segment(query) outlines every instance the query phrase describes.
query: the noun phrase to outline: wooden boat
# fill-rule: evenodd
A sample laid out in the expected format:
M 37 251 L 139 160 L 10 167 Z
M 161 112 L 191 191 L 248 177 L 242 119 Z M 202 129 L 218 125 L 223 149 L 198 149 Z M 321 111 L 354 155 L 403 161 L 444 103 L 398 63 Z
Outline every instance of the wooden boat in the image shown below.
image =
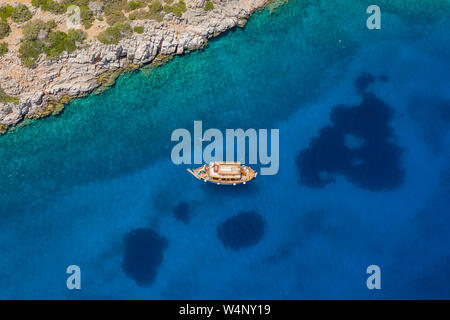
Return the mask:
M 238 162 L 212 162 L 208 165 L 204 165 L 196 169 L 186 169 L 199 180 L 204 180 L 204 182 L 210 182 L 218 184 L 230 185 L 234 185 L 242 183 L 244 184 L 249 181 L 255 178 L 257 174 L 254 170 L 247 166 L 242 165 Z

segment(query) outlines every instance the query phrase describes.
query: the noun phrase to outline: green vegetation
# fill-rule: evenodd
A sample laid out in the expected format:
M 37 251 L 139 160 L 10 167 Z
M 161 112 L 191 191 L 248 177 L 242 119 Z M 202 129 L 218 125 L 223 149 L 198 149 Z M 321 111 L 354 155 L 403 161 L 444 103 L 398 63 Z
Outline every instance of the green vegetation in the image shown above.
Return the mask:
M 43 50 L 46 54 L 48 59 L 53 59 L 57 58 L 64 52 L 71 53 L 77 49 L 77 42 L 81 42 L 85 39 L 85 35 L 83 31 L 71 29 L 67 33 L 60 31 L 52 31 L 48 36 L 45 43 Z
M 106 16 L 108 16 L 115 12 L 127 11 L 128 9 L 128 4 L 127 0 L 103 0 L 103 2 L 105 5 L 104 11 Z
M 93 12 L 88 8 L 89 0 L 63 0 L 59 2 L 52 0 L 32 0 L 32 5 L 39 8 L 39 7 L 43 10 L 48 11 L 54 14 L 61 14 L 67 11 L 67 8 L 72 5 L 80 7 L 80 15 L 81 21 L 85 29 L 89 29 L 92 25 L 95 20 Z M 116 0 L 106 2 L 111 3 L 116 2 Z
M 149 6 L 151 12 L 156 13 L 162 12 L 163 6 L 159 0 L 154 0 Z
M 126 23 L 121 22 L 117 22 L 117 23 L 110 27 L 109 27 L 98 35 L 98 40 L 103 43 L 106 44 L 117 44 L 122 38 L 130 36 L 132 33 L 132 29 L 130 25 Z
M 41 7 L 40 8 L 45 11 L 48 11 L 54 14 L 61 14 L 65 12 L 69 6 L 73 5 L 77 6 L 81 8 L 84 7 L 88 7 L 89 1 L 91 0 L 64 0 L 60 1 L 50 0 L 32 0 L 32 5 L 37 8 Z
M 180 17 L 183 15 L 181 14 L 187 10 L 186 5 L 184 1 L 179 1 L 179 2 L 173 5 L 165 5 L 163 8 L 164 12 L 168 13 L 172 12 L 175 16 Z
M 123 22 L 127 20 L 127 19 L 124 14 L 120 11 L 112 11 L 106 18 L 106 22 L 111 26 L 112 26 L 119 22 Z
M 3 90 L 0 86 L 0 103 L 6 104 L 7 103 L 11 103 L 18 104 L 19 100 L 17 97 L 8 96 Z
M 31 19 L 32 18 L 32 14 L 28 8 L 27 6 L 22 4 L 22 5 L 15 6 L 11 15 L 12 20 L 17 23 L 22 23 L 27 21 Z
M 141 20 L 150 19 L 150 17 L 149 12 L 148 12 L 145 10 L 138 10 L 138 11 L 130 13 L 128 16 L 128 19 L 131 20 Z
M 63 6 L 67 8 L 68 6 L 73 5 L 81 7 L 84 6 L 88 6 L 90 0 L 61 0 L 63 1 L 59 1 Z
M 0 43 L 0 57 L 7 53 L 8 51 L 8 44 L 6 43 Z
M 156 20 L 154 21 L 161 22 L 163 19 L 163 15 L 161 13 L 157 13 L 155 14 L 151 14 L 149 15 L 149 19 Z
M 160 22 L 163 20 L 162 9 L 163 11 L 163 6 L 159 0 L 153 0 L 149 6 L 149 17 L 147 18 Z
M 9 25 L 6 20 L 7 19 L 0 18 L 0 39 L 2 39 L 6 37 L 10 34 L 11 30 L 10 26 Z
M 204 10 L 206 11 L 210 11 L 214 9 L 214 4 L 209 0 L 207 0 L 205 4 Z
M 33 40 L 37 39 L 39 34 L 40 30 L 46 28 L 46 23 L 41 20 L 34 20 L 30 22 L 29 22 L 24 25 L 22 29 L 22 33 L 23 37 L 22 36 L 22 41 L 26 41 Z
M 4 19 L 5 20 L 11 16 L 14 10 L 14 7 L 10 5 L 8 5 L 0 7 L 0 19 Z
M 57 26 L 56 22 L 54 20 L 50 20 L 46 22 L 45 27 L 49 30 L 55 29 Z
M 34 67 L 37 60 L 40 54 L 45 53 L 48 59 L 56 59 L 64 52 L 70 53 L 74 51 L 78 48 L 77 45 L 85 39 L 85 35 L 83 31 L 70 29 L 67 33 L 60 31 L 53 31 L 57 24 L 52 20 L 46 23 L 40 20 L 33 20 L 24 25 L 22 29 L 23 36 L 21 40 L 21 44 L 19 51 L 22 62 L 25 66 L 30 68 Z
M 54 14 L 61 14 L 65 12 L 68 5 L 63 5 L 63 4 L 56 1 L 50 0 L 32 0 L 32 5 L 35 7 L 40 8 L 45 11 L 48 11 Z
M 85 29 L 89 29 L 92 25 L 95 19 L 93 13 L 89 8 L 87 5 L 85 6 L 81 6 L 80 9 L 80 15 L 81 21 Z
M 128 4 L 128 11 L 132 11 L 143 7 L 144 4 L 142 2 L 134 1 L 130 1 Z
M 19 49 L 20 57 L 25 67 L 31 68 L 35 66 L 36 61 L 41 53 L 43 52 L 43 45 L 42 41 L 38 40 L 29 40 L 31 41 L 26 41 L 22 43 Z
M 23 36 L 21 40 L 22 42 L 26 41 L 37 40 L 39 36 L 40 32 L 42 37 L 46 38 L 50 31 L 56 28 L 56 24 L 54 20 L 51 20 L 47 22 L 45 22 L 41 20 L 32 20 L 24 25 L 22 28 L 22 34 Z
M 144 27 L 142 26 L 135 26 L 133 29 L 135 33 L 142 34 L 144 31 Z
M 78 29 L 69 29 L 67 33 L 68 39 L 76 44 L 78 41 L 78 43 L 82 43 L 86 38 L 86 35 L 82 30 Z

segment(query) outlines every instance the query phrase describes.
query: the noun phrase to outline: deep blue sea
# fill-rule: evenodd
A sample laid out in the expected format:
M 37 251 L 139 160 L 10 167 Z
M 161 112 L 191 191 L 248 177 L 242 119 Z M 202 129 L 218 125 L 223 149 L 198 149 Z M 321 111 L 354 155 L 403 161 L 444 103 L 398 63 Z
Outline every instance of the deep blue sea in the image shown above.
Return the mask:
M 99 299 L 341 299 L 450 298 L 450 1 L 377 1 L 382 13 L 382 30 L 367 30 L 366 25 L 368 1 L 345 0 L 291 1 L 274 11 L 265 10 L 255 14 L 243 29 L 236 29 L 211 40 L 205 49 L 178 57 L 156 69 L 147 68 L 121 76 L 114 87 L 103 93 L 72 101 L 62 114 L 30 123 L 0 137 L 0 298 Z M 280 169 L 278 175 L 258 177 L 249 184 L 234 187 L 218 186 L 198 181 L 186 172 L 187 165 L 175 165 L 170 161 L 172 131 L 180 127 L 193 131 L 193 120 L 202 120 L 204 128 L 280 129 Z M 66 289 L 66 267 L 75 264 L 81 267 L 81 290 Z M 367 266 L 378 265 L 381 270 L 381 290 L 367 290 Z

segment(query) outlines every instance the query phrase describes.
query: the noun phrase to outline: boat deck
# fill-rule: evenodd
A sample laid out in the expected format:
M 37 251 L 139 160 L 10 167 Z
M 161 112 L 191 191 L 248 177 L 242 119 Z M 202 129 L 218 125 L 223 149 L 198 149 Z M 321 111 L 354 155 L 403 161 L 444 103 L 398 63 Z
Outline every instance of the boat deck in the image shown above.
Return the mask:
M 233 185 L 242 183 L 244 184 L 249 181 L 255 178 L 257 174 L 254 170 L 247 166 L 242 165 L 237 162 L 214 162 L 209 165 L 205 165 L 196 169 L 188 169 L 188 171 L 198 179 L 206 182 L 210 182 L 218 184 Z

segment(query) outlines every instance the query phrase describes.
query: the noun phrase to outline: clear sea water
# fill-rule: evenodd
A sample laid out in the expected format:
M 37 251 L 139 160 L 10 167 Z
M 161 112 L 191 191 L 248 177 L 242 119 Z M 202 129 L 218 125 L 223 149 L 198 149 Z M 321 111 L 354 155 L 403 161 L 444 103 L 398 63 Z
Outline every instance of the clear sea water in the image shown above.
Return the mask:
M 236 29 L 211 41 L 205 49 L 178 57 L 156 70 L 145 69 L 121 76 L 114 87 L 100 95 L 74 100 L 61 115 L 40 120 L 0 137 L 0 298 L 99 299 L 270 299 L 313 299 L 450 298 L 450 17 L 450 1 L 378 1 L 382 14 L 382 30 L 368 30 L 365 25 L 368 1 L 342 0 L 292 1 L 272 13 L 267 10 L 254 14 L 244 29 Z M 176 128 L 192 129 L 194 120 L 203 120 L 203 128 L 280 128 L 280 170 L 276 176 L 261 176 L 245 186 L 227 188 L 201 183 L 170 161 L 171 133 Z M 66 267 L 73 264 L 81 266 L 82 290 L 66 289 Z M 366 268 L 373 263 L 381 268 L 381 290 L 366 289 Z

